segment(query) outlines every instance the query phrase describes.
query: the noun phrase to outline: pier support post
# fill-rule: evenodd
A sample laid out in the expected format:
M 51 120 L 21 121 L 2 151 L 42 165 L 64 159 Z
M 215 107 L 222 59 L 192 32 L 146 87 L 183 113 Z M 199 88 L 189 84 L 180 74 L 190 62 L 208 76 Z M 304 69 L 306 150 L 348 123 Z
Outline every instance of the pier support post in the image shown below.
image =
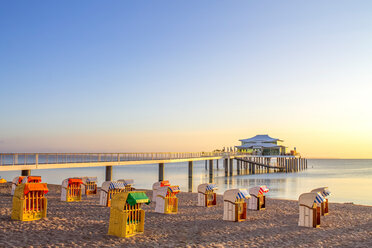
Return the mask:
M 209 182 L 212 183 L 213 183 L 213 160 L 209 160 Z
M 220 160 L 216 159 L 216 165 L 217 171 L 219 168 L 219 161 Z
M 112 181 L 112 166 L 106 166 L 106 168 L 105 181 Z
M 240 175 L 240 169 L 241 161 L 237 160 L 236 159 L 237 165 L 237 175 Z
M 22 170 L 21 172 L 21 176 L 30 176 L 31 174 L 31 170 Z
M 164 163 L 159 163 L 158 168 L 159 173 L 158 174 L 158 180 L 159 182 L 164 180 Z
M 225 177 L 229 176 L 228 175 L 228 159 L 226 159 L 228 158 L 224 159 L 224 165 L 225 173 Z
M 189 161 L 188 164 L 188 188 L 189 192 L 192 192 L 193 188 L 193 161 Z
M 285 162 L 285 168 L 287 174 L 289 171 L 289 159 L 286 158 L 284 162 Z
M 207 160 L 205 160 L 205 170 L 209 169 L 207 167 Z
M 13 164 L 16 165 L 18 164 L 18 154 L 14 154 L 13 157 Z
M 229 174 L 231 176 L 233 176 L 233 159 L 231 158 L 232 159 L 228 159 L 230 160 L 229 163 L 229 168 L 230 166 L 229 171 L 230 169 Z

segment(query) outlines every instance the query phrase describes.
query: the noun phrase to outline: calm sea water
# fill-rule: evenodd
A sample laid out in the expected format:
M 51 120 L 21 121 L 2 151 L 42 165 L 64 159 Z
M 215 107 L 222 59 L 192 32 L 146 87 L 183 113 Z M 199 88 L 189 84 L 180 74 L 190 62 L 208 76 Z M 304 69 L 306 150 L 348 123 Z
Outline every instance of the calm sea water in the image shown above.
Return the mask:
M 300 194 L 315 188 L 325 186 L 329 187 L 331 194 L 329 198 L 330 202 L 352 202 L 355 204 L 372 205 L 372 160 L 340 159 L 310 159 L 308 162 L 308 169 L 304 171 L 296 173 L 278 173 L 251 175 L 243 175 L 224 178 L 224 170 L 222 164 L 222 160 L 219 161 L 219 169 L 215 171 L 214 183 L 219 187 L 218 193 L 222 194 L 226 189 L 233 188 L 248 188 L 258 185 L 267 185 L 271 191 L 267 195 L 273 198 L 290 199 L 297 200 Z M 153 183 L 157 181 L 158 173 L 158 167 L 156 163 L 149 165 L 142 165 L 120 166 L 113 167 L 113 179 L 131 178 L 135 180 L 135 188 L 151 189 Z M 33 175 L 41 175 L 43 181 L 52 184 L 61 184 L 62 180 L 68 177 L 83 176 L 97 176 L 99 181 L 100 186 L 104 180 L 105 174 L 105 167 L 96 167 L 94 168 L 84 168 L 45 170 L 35 170 L 30 173 Z M 170 180 L 171 184 L 180 185 L 182 191 L 188 191 L 188 167 L 187 163 L 174 163 L 172 164 L 165 164 L 165 179 Z M 200 183 L 209 182 L 209 173 L 205 169 L 205 164 L 204 161 L 194 162 L 194 171 L 193 192 Z M 0 176 L 9 181 L 21 172 L 0 172 Z M 213 166 L 216 168 L 216 161 Z

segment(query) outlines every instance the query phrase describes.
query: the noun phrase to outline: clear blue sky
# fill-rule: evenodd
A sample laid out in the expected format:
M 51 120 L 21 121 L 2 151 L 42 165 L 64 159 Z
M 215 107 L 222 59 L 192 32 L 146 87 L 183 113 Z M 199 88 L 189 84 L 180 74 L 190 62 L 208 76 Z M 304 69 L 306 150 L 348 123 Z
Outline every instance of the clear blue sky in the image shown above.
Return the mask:
M 237 139 L 264 133 L 286 140 L 288 146 L 295 146 L 313 156 L 342 157 L 350 146 L 360 145 L 372 147 L 372 100 L 372 1 L 333 1 L 0 1 L 0 8 L 0 121 L 0 151 L 111 151 L 208 150 L 219 147 L 237 145 Z M 326 148 L 336 147 L 333 152 L 324 154 L 324 148 L 315 149 L 316 144 L 325 143 Z M 358 156 L 365 157 L 372 152 L 365 148 Z M 336 136 L 346 142 L 341 148 L 339 141 L 332 143 Z

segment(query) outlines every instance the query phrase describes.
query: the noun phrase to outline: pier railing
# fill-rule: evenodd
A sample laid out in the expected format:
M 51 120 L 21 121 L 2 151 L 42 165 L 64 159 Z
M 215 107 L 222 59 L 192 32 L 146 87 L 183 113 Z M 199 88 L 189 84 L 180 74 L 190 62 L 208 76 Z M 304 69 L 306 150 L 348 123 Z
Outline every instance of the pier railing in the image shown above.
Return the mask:
M 222 157 L 226 157 L 239 155 L 243 155 L 243 153 L 233 152 L 152 152 L 146 153 L 0 153 L 0 166 L 23 165 L 53 164 L 83 163 L 118 162 L 126 161 L 165 160 L 185 159 L 194 158 Z

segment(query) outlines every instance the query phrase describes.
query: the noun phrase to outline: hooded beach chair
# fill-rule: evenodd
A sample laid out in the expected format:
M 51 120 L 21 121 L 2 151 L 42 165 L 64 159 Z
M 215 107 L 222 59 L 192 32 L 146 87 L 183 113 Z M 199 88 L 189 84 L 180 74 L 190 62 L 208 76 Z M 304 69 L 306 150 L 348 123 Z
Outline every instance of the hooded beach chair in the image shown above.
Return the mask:
M 169 214 L 176 214 L 178 211 L 178 199 L 176 195 L 180 192 L 180 190 L 179 186 L 164 186 L 159 188 L 156 192 L 156 201 L 155 212 Z
M 114 195 L 121 192 L 127 192 L 127 185 L 125 182 L 119 181 L 107 181 L 103 183 L 100 192 L 100 205 L 110 207 L 111 205 L 111 200 L 113 196 Z
M 329 191 L 328 187 L 322 187 L 320 188 L 314 189 L 310 192 L 314 192 L 319 193 L 324 197 L 325 201 L 321 203 L 321 215 L 324 216 L 329 214 L 328 199 L 327 197 L 329 196 L 331 192 Z
M 248 201 L 248 209 L 253 210 L 264 210 L 266 205 L 265 193 L 269 192 L 269 189 L 265 186 L 267 185 L 264 185 L 255 187 L 249 189 L 249 193 L 251 196 Z
M 140 208 L 143 203 L 147 204 L 151 203 L 145 192 L 137 191 L 132 191 L 130 192 L 121 192 L 114 195 L 111 201 L 110 217 L 108 234 L 120 237 L 129 237 L 138 234 L 143 233 L 144 231 L 145 211 Z
M 21 183 L 16 187 L 13 198 L 13 203 L 11 217 L 13 220 L 30 221 L 45 218 L 47 214 L 47 200 L 44 195 L 48 192 L 47 183 Z
M 244 200 L 250 198 L 250 196 L 247 190 L 245 189 L 231 189 L 225 191 L 223 197 L 224 203 L 224 207 L 223 220 L 239 222 L 241 221 L 245 221 L 247 217 L 247 204 Z
M 96 195 L 97 193 L 97 181 L 98 183 L 97 177 L 83 177 L 81 178 L 83 183 L 81 186 L 82 190 L 82 195 Z
M 216 195 L 215 190 L 217 190 L 217 186 L 214 184 L 205 183 L 199 185 L 197 191 L 198 189 L 198 206 L 208 207 L 217 205 L 216 204 L 217 199 Z
M 325 200 L 322 195 L 316 192 L 312 192 L 308 193 L 300 194 L 299 199 L 299 219 L 298 226 L 312 227 L 316 228 L 320 226 L 320 214 L 321 216 L 320 208 L 320 204 L 325 201 Z
M 40 183 L 41 181 L 41 176 L 18 176 L 20 177 L 15 177 L 12 182 L 11 196 L 12 195 L 14 195 L 15 190 L 18 185 L 22 183 Z
M 61 195 L 61 201 L 71 202 L 76 201 L 81 201 L 82 191 L 82 186 L 83 182 L 81 178 L 67 178 L 62 182 Z
M 22 181 L 25 176 L 19 176 L 15 177 L 12 181 L 11 194 L 12 195 L 14 195 L 15 190 L 17 186 L 21 183 L 22 183 Z
M 170 185 L 169 181 L 166 180 L 164 181 L 155 182 L 152 187 L 152 201 L 155 202 L 156 200 L 156 196 L 157 192 L 156 191 L 160 188 L 166 186 L 170 186 Z

